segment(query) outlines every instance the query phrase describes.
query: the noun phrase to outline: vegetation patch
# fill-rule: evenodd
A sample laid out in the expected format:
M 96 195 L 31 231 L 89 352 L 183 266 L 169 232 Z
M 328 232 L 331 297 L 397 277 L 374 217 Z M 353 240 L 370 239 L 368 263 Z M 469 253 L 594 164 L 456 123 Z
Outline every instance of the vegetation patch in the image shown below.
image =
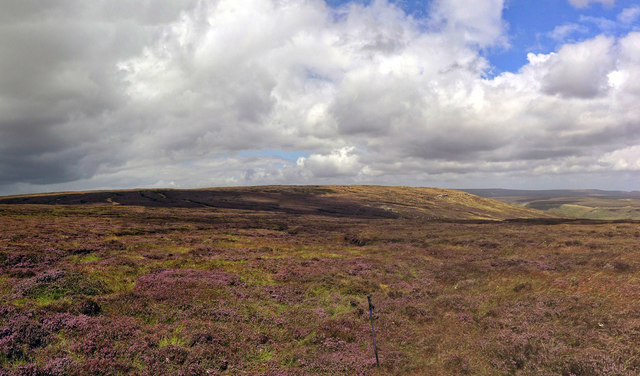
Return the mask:
M 173 207 L 127 205 L 127 196 L 112 198 L 122 205 L 83 206 L 0 205 L 0 375 L 313 375 L 640 375 L 640 325 L 640 247 L 640 223 L 576 220 L 561 218 L 525 218 L 534 211 L 523 209 L 521 219 L 500 221 L 512 209 L 451 191 L 334 186 L 325 188 L 270 187 L 241 190 L 238 195 L 254 195 L 243 208 L 201 206 Z M 375 307 L 372 314 L 381 365 L 377 368 L 371 336 L 369 294 Z M 164 191 L 135 199 L 162 202 L 177 197 Z M 397 217 L 379 216 L 377 211 L 356 211 L 363 206 L 391 208 Z M 318 213 L 319 203 L 338 199 L 343 208 Z M 229 188 L 215 197 L 239 200 Z

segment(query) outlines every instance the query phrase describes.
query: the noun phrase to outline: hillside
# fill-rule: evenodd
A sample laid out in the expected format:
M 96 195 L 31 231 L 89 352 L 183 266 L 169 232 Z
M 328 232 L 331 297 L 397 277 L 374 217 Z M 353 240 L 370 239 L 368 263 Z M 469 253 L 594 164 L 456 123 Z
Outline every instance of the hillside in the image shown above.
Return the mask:
M 262 186 L 182 190 L 164 189 L 153 189 L 59 193 L 0 197 L 0 204 L 90 205 L 114 205 L 160 207 L 205 208 L 232 209 L 293 214 L 309 214 L 340 217 L 450 219 L 498 220 L 514 218 L 530 218 L 551 217 L 555 215 L 541 211 L 511 205 L 459 191 L 432 188 L 395 187 L 379 186 Z
M 580 218 L 609 220 L 628 219 L 640 219 L 640 191 L 634 191 L 630 192 L 622 191 L 584 190 L 518 190 L 496 189 L 472 189 L 464 191 L 472 194 L 501 201 L 505 203 L 533 209 L 541 210 L 561 215 Z
M 152 190 L 74 193 L 13 197 L 0 204 L 0 376 L 165 375 L 373 375 L 482 375 L 607 375 L 634 376 L 640 374 L 640 279 L 640 223 L 632 221 L 606 221 L 551 219 L 483 220 L 535 216 L 541 213 L 458 192 L 425 188 L 328 186 L 322 187 L 253 187 L 186 191 Z M 381 365 L 377 368 L 372 343 L 368 295 L 374 303 L 373 322 Z

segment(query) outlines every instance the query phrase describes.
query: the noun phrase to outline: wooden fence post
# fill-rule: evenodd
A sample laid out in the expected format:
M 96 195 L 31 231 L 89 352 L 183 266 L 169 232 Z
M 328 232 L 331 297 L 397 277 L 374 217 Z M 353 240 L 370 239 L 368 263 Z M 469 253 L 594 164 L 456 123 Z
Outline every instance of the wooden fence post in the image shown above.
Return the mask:
M 374 308 L 374 307 L 371 301 L 371 295 L 367 296 L 370 314 L 371 329 L 372 331 L 373 343 L 377 366 L 379 367 L 380 364 L 379 361 L 378 353 L 375 338 L 375 332 L 373 326 L 373 317 L 372 312 Z

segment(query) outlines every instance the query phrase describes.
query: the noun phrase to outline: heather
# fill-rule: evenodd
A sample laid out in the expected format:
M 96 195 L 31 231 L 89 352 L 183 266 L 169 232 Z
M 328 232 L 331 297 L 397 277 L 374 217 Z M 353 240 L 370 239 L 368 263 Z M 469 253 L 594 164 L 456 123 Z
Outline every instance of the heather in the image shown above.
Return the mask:
M 640 374 L 640 223 L 566 220 L 474 221 L 403 217 L 390 218 L 315 212 L 237 209 L 221 207 L 181 207 L 0 205 L 0 375 L 388 375 L 633 375 Z M 374 322 L 381 366 L 375 366 L 366 296 L 371 294 L 375 305 Z

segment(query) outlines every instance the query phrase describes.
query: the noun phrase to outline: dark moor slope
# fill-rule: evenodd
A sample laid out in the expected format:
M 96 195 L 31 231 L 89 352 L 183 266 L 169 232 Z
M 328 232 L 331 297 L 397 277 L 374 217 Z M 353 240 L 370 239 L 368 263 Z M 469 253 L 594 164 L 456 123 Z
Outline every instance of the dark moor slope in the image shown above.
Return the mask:
M 533 218 L 554 216 L 538 211 L 509 205 L 489 199 L 482 198 L 458 191 L 429 188 L 368 186 L 264 186 L 184 190 L 158 189 L 116 191 L 101 191 L 15 196 L 0 198 L 0 204 L 90 205 L 113 205 L 198 208 L 205 207 L 225 209 L 278 212 L 289 214 L 310 214 L 341 217 L 379 218 L 475 219 L 486 219 L 497 220 L 513 218 Z
M 339 216 L 384 217 L 398 217 L 395 214 L 378 208 L 366 207 L 350 200 L 325 197 L 319 195 L 322 191 L 292 191 L 284 192 L 276 190 L 263 190 L 231 189 L 199 190 L 145 190 L 106 192 L 75 193 L 28 197 L 19 197 L 7 199 L 0 199 L 0 203 L 11 204 L 79 205 L 96 204 L 109 204 L 133 206 L 196 208 L 207 207 L 229 209 L 283 212 L 289 214 L 323 214 Z

